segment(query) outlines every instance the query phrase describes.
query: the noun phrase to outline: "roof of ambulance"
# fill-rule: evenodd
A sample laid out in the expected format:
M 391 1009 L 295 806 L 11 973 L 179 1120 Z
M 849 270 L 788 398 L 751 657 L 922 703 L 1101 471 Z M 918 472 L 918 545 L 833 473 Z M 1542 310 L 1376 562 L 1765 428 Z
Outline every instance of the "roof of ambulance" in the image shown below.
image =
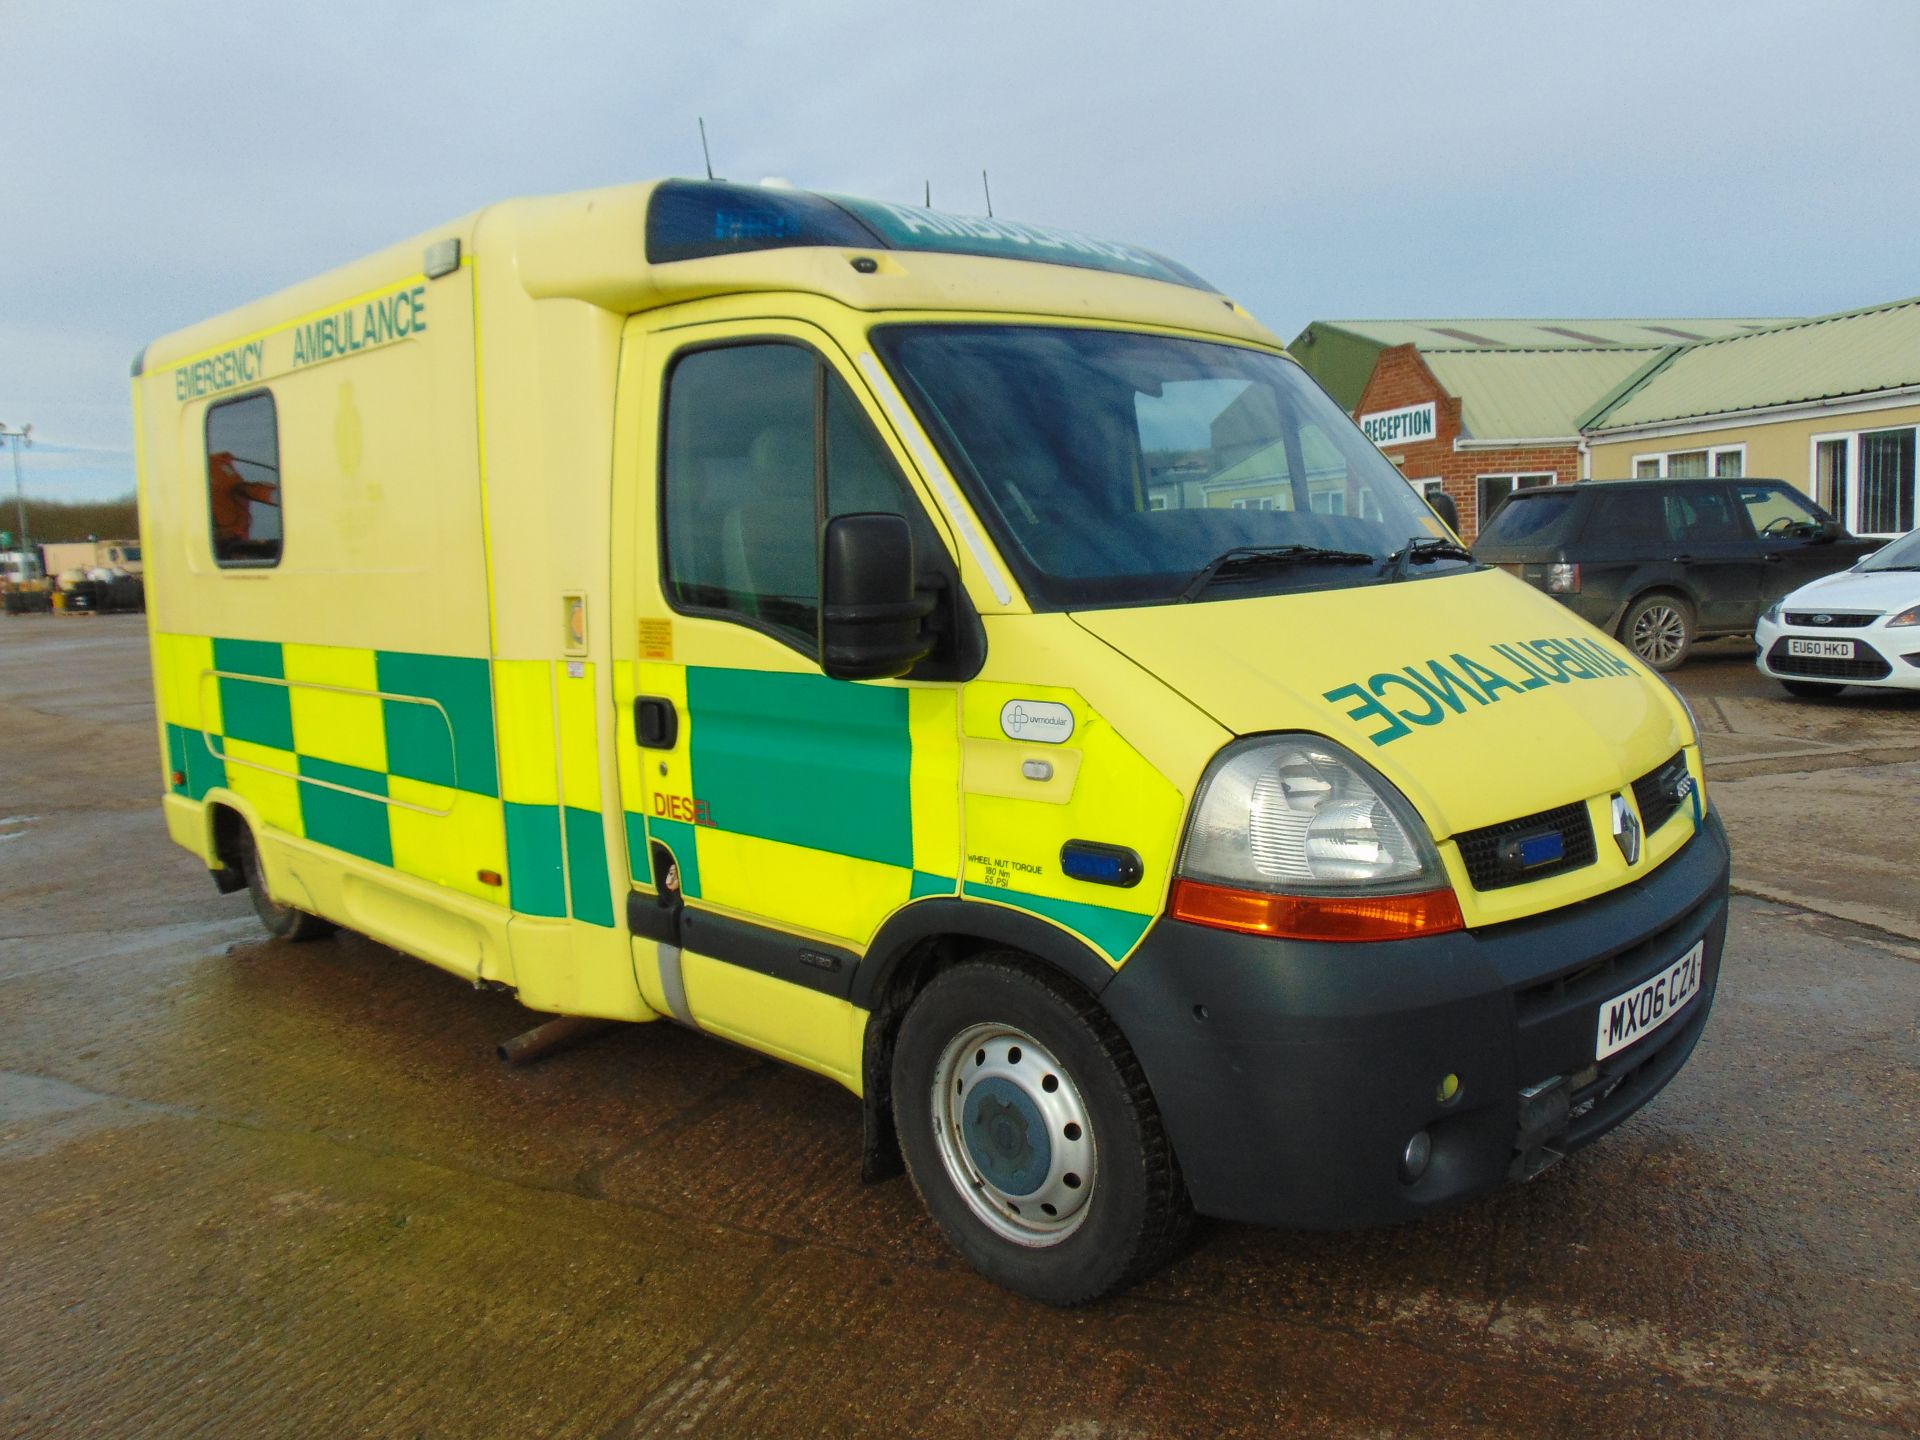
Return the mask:
M 623 314 L 728 294 L 783 291 L 817 294 L 866 311 L 967 311 L 1167 326 L 1279 347 L 1279 339 L 1192 271 L 1145 250 L 1054 228 L 794 190 L 710 181 L 666 180 L 502 202 L 152 342 L 135 361 L 134 375 L 313 316 L 361 297 L 427 278 L 423 261 L 428 248 L 457 238 L 463 268 L 507 266 L 533 300 L 576 299 Z

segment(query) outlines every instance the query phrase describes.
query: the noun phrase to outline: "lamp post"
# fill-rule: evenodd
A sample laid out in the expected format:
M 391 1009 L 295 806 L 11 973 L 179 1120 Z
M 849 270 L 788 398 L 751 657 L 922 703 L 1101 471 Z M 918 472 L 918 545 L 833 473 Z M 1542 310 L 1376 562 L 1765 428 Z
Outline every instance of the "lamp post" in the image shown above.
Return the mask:
M 23 446 L 31 445 L 31 424 L 16 427 L 0 422 L 0 439 L 11 440 L 13 474 L 15 478 L 17 518 L 20 529 L 17 542 L 19 557 L 19 579 L 23 582 L 28 578 L 26 573 L 27 559 L 30 548 L 30 537 L 28 533 L 20 466 L 20 451 Z

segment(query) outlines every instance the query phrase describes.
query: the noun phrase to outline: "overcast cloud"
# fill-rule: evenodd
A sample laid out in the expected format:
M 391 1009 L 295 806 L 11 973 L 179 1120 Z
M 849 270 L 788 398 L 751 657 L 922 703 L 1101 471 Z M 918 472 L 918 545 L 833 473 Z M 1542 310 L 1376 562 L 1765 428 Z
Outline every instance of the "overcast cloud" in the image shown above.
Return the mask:
M 1388 316 L 1810 314 L 1920 293 L 1915 265 L 1918 7 L 1908 1 L 1689 3 L 1004 4 L 547 3 L 101 4 L 0 0 L 6 66 L 0 100 L 0 420 L 35 424 L 28 488 L 49 496 L 109 495 L 132 488 L 127 362 L 147 340 L 504 197 L 701 171 L 695 115 L 705 115 L 719 174 L 916 202 L 930 180 L 936 207 L 978 212 L 986 167 L 998 214 L 1086 230 L 1166 252 L 1207 276 L 1287 337 L 1313 318 Z

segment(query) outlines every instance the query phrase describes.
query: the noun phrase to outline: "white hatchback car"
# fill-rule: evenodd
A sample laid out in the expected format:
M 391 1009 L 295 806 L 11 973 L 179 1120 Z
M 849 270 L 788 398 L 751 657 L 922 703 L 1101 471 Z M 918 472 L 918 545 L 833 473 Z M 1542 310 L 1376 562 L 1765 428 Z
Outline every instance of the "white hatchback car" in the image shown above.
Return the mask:
M 1757 622 L 1758 669 L 1781 681 L 1790 694 L 1831 697 L 1848 685 L 1920 690 L 1920 529 L 1915 529 L 1858 562 L 1854 567 L 1814 580 L 1774 603 Z

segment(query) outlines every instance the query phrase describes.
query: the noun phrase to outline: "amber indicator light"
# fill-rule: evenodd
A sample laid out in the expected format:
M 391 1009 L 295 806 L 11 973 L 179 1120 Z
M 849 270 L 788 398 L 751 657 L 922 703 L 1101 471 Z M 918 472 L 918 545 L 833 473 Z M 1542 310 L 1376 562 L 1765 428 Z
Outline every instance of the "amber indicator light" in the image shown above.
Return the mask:
M 1403 895 L 1293 896 L 1240 890 L 1187 879 L 1176 880 L 1169 912 L 1174 918 L 1211 927 L 1279 938 L 1340 942 L 1376 941 L 1445 933 L 1466 928 L 1456 896 L 1450 888 Z

